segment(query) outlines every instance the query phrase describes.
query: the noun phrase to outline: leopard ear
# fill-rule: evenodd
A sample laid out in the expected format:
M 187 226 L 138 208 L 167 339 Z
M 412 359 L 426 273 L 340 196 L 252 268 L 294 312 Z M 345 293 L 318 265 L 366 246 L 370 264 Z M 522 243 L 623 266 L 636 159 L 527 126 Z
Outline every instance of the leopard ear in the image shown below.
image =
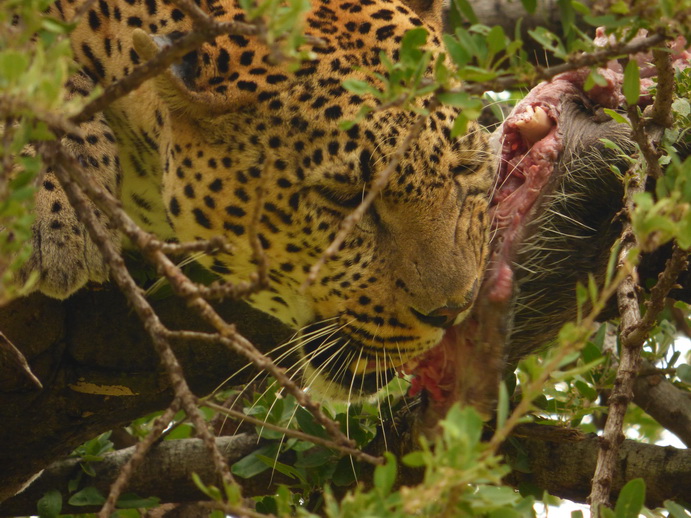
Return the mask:
M 441 30 L 443 23 L 443 8 L 444 0 L 402 0 L 404 4 L 405 4 L 414 11 L 422 20 L 435 27 Z
M 155 86 L 161 98 L 166 102 L 172 113 L 178 113 L 184 115 L 218 114 L 229 111 L 230 106 L 226 97 L 222 99 L 208 92 L 201 92 L 196 90 L 193 79 L 197 66 L 196 52 L 191 52 L 155 78 Z M 132 34 L 133 47 L 144 60 L 151 60 L 164 48 L 171 45 L 176 39 L 176 35 L 168 36 L 152 36 L 140 29 L 135 29 Z

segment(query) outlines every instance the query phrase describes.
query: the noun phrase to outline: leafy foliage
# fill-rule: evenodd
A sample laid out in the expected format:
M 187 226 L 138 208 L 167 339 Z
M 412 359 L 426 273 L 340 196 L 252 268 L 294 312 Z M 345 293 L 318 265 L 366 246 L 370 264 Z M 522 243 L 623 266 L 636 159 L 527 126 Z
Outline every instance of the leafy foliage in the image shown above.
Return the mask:
M 17 294 L 11 281 L 14 274 L 31 253 L 30 249 L 34 182 L 42 168 L 41 158 L 32 151 L 29 144 L 56 138 L 49 127 L 56 114 L 71 114 L 75 108 L 74 103 L 66 103 L 63 85 L 75 69 L 68 40 L 64 37 L 70 30 L 71 26 L 42 14 L 50 4 L 51 0 L 10 0 L 5 2 L 0 15 L 0 103 L 2 138 L 0 144 L 0 229 L 4 229 L 0 234 L 0 303 Z

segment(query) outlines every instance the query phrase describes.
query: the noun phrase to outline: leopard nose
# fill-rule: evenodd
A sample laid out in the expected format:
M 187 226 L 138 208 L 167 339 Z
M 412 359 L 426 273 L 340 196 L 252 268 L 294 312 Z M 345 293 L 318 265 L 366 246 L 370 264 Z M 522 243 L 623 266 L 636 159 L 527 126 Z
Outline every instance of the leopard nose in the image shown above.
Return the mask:
M 411 307 L 412 313 L 423 323 L 436 327 L 443 328 L 447 328 L 453 325 L 460 314 L 470 309 L 472 306 L 479 289 L 479 283 L 476 278 L 471 289 L 466 293 L 465 300 L 457 303 L 451 303 L 427 313 L 423 313 Z
M 471 303 L 470 303 L 459 306 L 451 305 L 438 308 L 427 314 L 421 313 L 412 308 L 410 309 L 416 317 L 423 323 L 436 327 L 443 328 L 447 328 L 453 325 L 458 315 L 470 307 Z

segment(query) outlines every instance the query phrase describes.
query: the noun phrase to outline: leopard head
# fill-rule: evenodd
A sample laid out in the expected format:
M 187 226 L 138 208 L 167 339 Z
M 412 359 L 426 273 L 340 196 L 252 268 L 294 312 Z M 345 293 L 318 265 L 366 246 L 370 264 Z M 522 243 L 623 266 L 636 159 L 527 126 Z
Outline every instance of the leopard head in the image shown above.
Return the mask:
M 169 221 L 180 240 L 206 239 L 222 233 L 233 246 L 233 252 L 204 257 L 201 262 L 231 282 L 247 279 L 257 268 L 250 239 L 255 235 L 269 264 L 269 289 L 252 296 L 250 303 L 299 330 L 301 358 L 296 369 L 304 374 L 305 384 L 341 398 L 377 391 L 390 379 L 394 368 L 436 346 L 447 327 L 462 320 L 473 304 L 486 262 L 488 235 L 487 206 L 493 178 L 492 162 L 483 131 L 472 123 L 467 134 L 455 139 L 450 132 L 458 110 L 447 107 L 435 108 L 409 143 L 404 144 L 420 117 L 397 107 L 374 111 L 345 131 L 338 124 L 344 119 L 355 119 L 362 103 L 376 104 L 375 99 L 347 92 L 340 83 L 350 76 L 377 82 L 357 67 L 361 66 L 385 75 L 379 56 L 382 51 L 395 60 L 403 33 L 420 25 L 428 29 L 428 48 L 441 47 L 437 4 L 409 6 L 399 0 L 343 3 L 339 5 L 316 0 L 306 20 L 307 33 L 322 39 L 325 45 L 313 48 L 315 59 L 303 62 L 294 73 L 272 62 L 270 49 L 253 36 L 223 36 L 188 56 L 156 80 L 156 91 L 170 123 L 160 133 L 164 156 L 163 193 Z M 368 209 L 357 221 L 337 251 L 308 279 L 312 268 L 334 240 L 340 228 L 388 167 L 390 174 Z M 165 37 L 152 38 L 140 32 L 134 35 L 137 52 L 149 58 L 168 42 Z M 213 13 L 222 20 L 242 20 L 242 13 L 230 5 Z M 429 98 L 419 104 L 429 106 Z

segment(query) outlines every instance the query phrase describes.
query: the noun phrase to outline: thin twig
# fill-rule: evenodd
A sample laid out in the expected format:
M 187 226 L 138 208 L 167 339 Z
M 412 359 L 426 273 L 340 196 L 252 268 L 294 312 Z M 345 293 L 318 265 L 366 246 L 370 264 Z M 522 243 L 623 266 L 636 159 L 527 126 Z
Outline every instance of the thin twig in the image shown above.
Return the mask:
M 218 450 L 213 436 L 208 429 L 206 423 L 197 406 L 196 398 L 189 389 L 180 365 L 166 338 L 165 328 L 139 288 L 129 274 L 122 258 L 115 247 L 110 241 L 106 231 L 88 206 L 82 185 L 89 186 L 96 195 L 106 196 L 105 191 L 93 184 L 93 180 L 85 174 L 77 162 L 60 148 L 58 143 L 49 143 L 43 146 L 44 156 L 53 166 L 53 170 L 60 181 L 71 204 L 84 224 L 92 240 L 97 246 L 111 270 L 111 275 L 122 292 L 129 300 L 151 338 L 155 349 L 167 373 L 174 392 L 183 408 L 194 425 L 198 435 L 209 449 L 217 471 L 227 486 L 235 483 L 223 456 Z M 119 203 L 111 197 L 111 208 L 119 209 Z M 165 257 L 159 250 L 157 253 Z
M 145 255 L 169 281 L 175 293 L 187 300 L 188 306 L 192 308 L 220 334 L 219 342 L 247 358 L 258 368 L 268 372 L 295 397 L 299 404 L 312 413 L 339 445 L 346 448 L 354 448 L 354 443 L 341 432 L 339 425 L 323 413 L 320 405 L 310 397 L 268 357 L 260 352 L 254 345 L 236 331 L 235 326 L 228 324 L 202 296 L 199 287 L 187 278 L 181 270 L 155 244 L 158 240 L 152 235 L 139 228 L 113 196 L 95 184 L 92 178 L 85 174 L 77 162 L 62 154 L 61 158 L 69 163 L 69 172 L 63 171 L 61 180 L 68 184 L 74 179 L 86 194 L 133 243 L 140 248 Z M 139 289 L 126 271 L 122 259 L 110 257 L 114 251 L 103 254 L 113 269 L 113 275 L 118 285 L 130 300 L 154 340 L 154 345 L 168 367 L 182 373 L 167 341 L 167 331 L 161 323 Z M 187 404 L 193 396 L 180 389 L 179 395 L 182 399 L 183 407 L 197 427 L 194 415 L 199 410 L 188 408 Z M 381 463 L 379 459 L 362 453 L 362 459 L 374 464 Z M 187 386 L 185 381 L 176 379 L 176 383 Z M 85 210 L 87 218 L 93 216 Z M 202 428 L 199 433 L 205 433 Z
M 629 403 L 633 396 L 632 386 L 640 367 L 640 349 L 623 347 L 615 381 L 609 397 L 609 411 L 602 438 L 595 472 L 593 478 L 589 500 L 592 516 L 596 518 L 600 515 L 600 507 L 608 504 L 618 456 L 619 446 L 624 439 L 622 431 L 624 417 Z M 617 297 L 619 309 L 621 315 L 620 334 L 627 332 L 639 323 L 640 315 L 636 290 L 637 286 L 635 270 L 626 277 L 617 290 Z M 629 255 L 638 244 L 628 221 L 622 233 L 622 245 L 619 253 L 618 269 L 629 263 Z M 640 172 L 637 167 L 631 174 L 632 178 L 627 187 L 626 193 L 627 199 L 626 206 L 629 211 L 633 209 L 633 195 L 644 190 L 644 181 L 640 177 Z
M 203 405 L 234 418 L 238 419 L 257 426 L 282 433 L 288 436 L 292 437 L 336 450 L 346 455 L 350 455 L 358 460 L 363 460 L 363 452 L 358 449 L 345 447 L 327 439 L 302 432 L 298 430 L 287 428 L 270 423 L 245 414 L 236 410 L 208 401 L 200 401 Z M 376 463 L 381 465 L 381 462 Z
M 176 414 L 180 407 L 180 402 L 176 399 L 166 411 L 154 421 L 152 428 L 149 434 L 138 442 L 132 455 L 120 470 L 116 479 L 112 484 L 107 499 L 99 513 L 99 518 L 107 518 L 114 512 L 116 503 L 120 495 L 124 489 L 132 474 L 144 459 L 147 453 L 156 441 L 160 438 L 162 433 Z
M 653 59 L 657 72 L 657 91 L 652 110 L 652 121 L 659 126 L 667 128 L 672 127 L 673 121 L 671 108 L 673 100 L 674 88 L 674 70 L 671 55 L 668 50 L 656 49 L 653 52 Z
M 485 82 L 477 83 L 467 83 L 457 89 L 451 90 L 452 93 L 461 91 L 473 94 L 481 95 L 488 91 L 501 91 L 527 85 L 534 85 L 541 81 L 547 81 L 562 73 L 576 70 L 580 68 L 604 65 L 610 60 L 618 57 L 647 51 L 673 38 L 663 34 L 656 34 L 625 44 L 617 43 L 601 50 L 572 57 L 564 63 L 547 68 L 537 67 L 534 75 L 525 75 L 521 76 L 509 75 Z
M 633 397 L 633 389 L 641 367 L 641 353 L 643 344 L 663 307 L 667 294 L 674 284 L 679 274 L 686 266 L 686 252 L 682 251 L 675 245 L 674 251 L 652 292 L 645 316 L 641 318 L 637 293 L 637 282 L 635 271 L 625 279 L 617 291 L 620 319 L 621 355 L 615 381 L 609 399 L 609 408 L 589 499 L 593 516 L 597 518 L 603 505 L 609 505 L 610 493 L 616 470 L 619 447 L 624 438 L 622 431 L 627 408 Z M 669 119 L 673 88 L 673 73 L 668 53 L 656 50 L 655 61 L 658 71 L 658 94 L 653 109 L 655 121 L 647 130 L 636 106 L 630 106 L 628 112 L 634 138 L 640 149 L 645 162 L 630 171 L 630 180 L 626 190 L 626 210 L 630 216 L 634 209 L 633 195 L 644 191 L 647 175 L 657 178 L 663 176 L 658 153 L 653 142 Z M 628 220 L 622 232 L 622 247 L 619 257 L 619 265 L 624 264 L 632 250 L 640 246 Z
M 647 174 L 656 179 L 662 176 L 662 169 L 659 163 L 660 154 L 656 149 L 644 124 L 639 114 L 639 110 L 637 106 L 630 106 L 628 110 L 628 115 L 632 125 L 632 134 L 644 157 L 648 167 Z

